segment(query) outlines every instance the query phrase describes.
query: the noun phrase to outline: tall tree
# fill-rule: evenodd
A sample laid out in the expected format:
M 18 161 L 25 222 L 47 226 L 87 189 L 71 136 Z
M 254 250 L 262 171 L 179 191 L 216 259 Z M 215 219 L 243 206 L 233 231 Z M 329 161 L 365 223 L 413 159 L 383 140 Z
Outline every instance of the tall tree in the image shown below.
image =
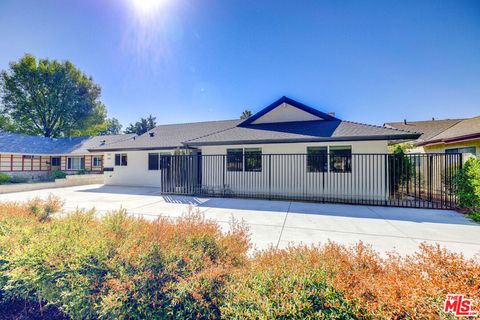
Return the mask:
M 151 115 L 150 115 L 146 118 L 142 118 L 134 124 L 128 124 L 130 125 L 126 128 L 125 133 L 135 133 L 138 135 L 140 135 L 156 127 L 156 118 Z
M 121 134 L 122 124 L 120 124 L 119 120 L 115 118 L 110 118 L 106 120 L 107 127 L 106 128 L 104 131 L 100 132 L 100 135 L 116 135 Z
M 46 137 L 58 137 L 69 136 L 105 122 L 106 115 L 105 106 L 100 102 L 101 88 L 93 82 L 92 78 L 87 76 L 78 69 L 69 61 L 60 62 L 56 60 L 41 59 L 37 60 L 34 56 L 27 54 L 17 62 L 10 63 L 9 70 L 0 72 L 0 88 L 1 102 L 0 111 L 7 115 L 11 120 L 16 132 L 34 135 L 42 135 Z
M 249 110 L 244 110 L 241 115 L 240 118 L 240 119 L 244 120 L 252 116 L 252 112 Z

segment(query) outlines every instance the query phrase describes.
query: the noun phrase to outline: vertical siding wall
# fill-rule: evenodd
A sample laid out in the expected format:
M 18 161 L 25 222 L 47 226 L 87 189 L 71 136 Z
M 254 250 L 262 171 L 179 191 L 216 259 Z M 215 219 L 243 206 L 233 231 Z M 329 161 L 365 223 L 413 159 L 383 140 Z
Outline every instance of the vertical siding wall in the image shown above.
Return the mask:
M 386 171 L 387 158 L 383 155 L 369 155 L 375 153 L 387 153 L 387 141 L 372 141 L 370 142 L 327 143 L 278 144 L 272 145 L 219 146 L 202 148 L 202 185 L 210 192 L 230 192 L 245 196 L 270 195 L 274 198 L 283 196 L 287 194 L 292 198 L 309 198 L 313 200 L 320 198 L 333 202 L 337 198 L 347 202 L 349 199 L 357 201 L 359 199 L 385 201 L 388 197 L 388 189 Z M 344 146 L 347 145 L 352 146 L 352 167 L 351 172 L 308 172 L 307 163 L 306 148 L 312 146 Z M 226 171 L 225 157 L 215 155 L 226 155 L 226 148 L 262 148 L 262 170 L 258 172 Z
M 0 154 L 0 172 L 8 172 L 31 171 L 46 171 L 50 170 L 50 156 L 42 155 L 35 155 L 24 157 L 23 155 L 9 154 Z
M 16 154 L 0 154 L 0 172 L 22 172 L 29 171 L 33 172 L 40 171 L 48 171 L 52 170 L 51 164 L 51 156 L 47 155 L 25 155 L 27 156 Z M 103 155 L 81 155 L 73 157 L 85 157 L 85 170 L 90 171 L 102 171 L 104 166 L 93 166 L 92 158 L 96 156 L 103 157 Z M 63 171 L 70 171 L 67 168 L 67 156 L 59 156 L 61 160 L 60 167 L 56 167 Z M 74 171 L 78 170 L 71 170 Z

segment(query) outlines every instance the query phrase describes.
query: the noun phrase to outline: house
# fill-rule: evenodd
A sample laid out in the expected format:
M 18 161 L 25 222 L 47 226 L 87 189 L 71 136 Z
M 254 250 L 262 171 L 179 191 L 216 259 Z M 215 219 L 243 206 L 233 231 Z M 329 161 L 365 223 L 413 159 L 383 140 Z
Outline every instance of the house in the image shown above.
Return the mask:
M 119 135 L 88 137 L 62 138 L 51 138 L 12 133 L 8 132 L 0 132 L 0 172 L 6 173 L 14 177 L 21 177 L 36 180 L 41 180 L 47 178 L 52 170 L 58 169 L 70 173 L 75 173 L 79 171 L 86 171 L 100 174 L 103 170 L 103 154 L 100 152 L 91 152 L 89 149 L 115 142 L 132 137 L 134 135 Z
M 383 127 L 342 120 L 332 115 L 318 110 L 286 97 L 281 98 L 246 120 L 231 120 L 161 125 L 142 135 L 90 149 L 91 152 L 105 152 L 105 184 L 113 185 L 161 187 L 164 193 L 193 193 L 257 197 L 280 198 L 288 194 L 288 198 L 316 200 L 321 195 L 322 199 L 340 197 L 353 199 L 366 198 L 384 201 L 388 192 L 387 170 L 388 162 L 387 147 L 391 142 L 417 139 L 421 134 Z
M 420 137 L 414 141 L 415 147 L 411 152 L 428 153 L 460 153 L 466 155 L 480 156 L 480 116 L 464 119 L 453 119 L 437 120 L 433 119 L 428 121 L 410 121 L 385 123 L 385 127 L 408 131 L 421 133 Z

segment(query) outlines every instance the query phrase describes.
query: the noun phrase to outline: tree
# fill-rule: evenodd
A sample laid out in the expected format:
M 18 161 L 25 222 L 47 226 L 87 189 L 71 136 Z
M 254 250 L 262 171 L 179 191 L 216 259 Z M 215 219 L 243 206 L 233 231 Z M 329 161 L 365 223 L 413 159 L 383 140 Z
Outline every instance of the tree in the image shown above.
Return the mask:
M 15 129 L 15 132 L 48 137 L 59 137 L 70 136 L 74 134 L 105 123 L 106 113 L 104 105 L 100 102 L 101 88 L 69 61 L 60 62 L 56 60 L 41 59 L 37 61 L 34 56 L 27 54 L 17 62 L 11 62 L 9 70 L 0 72 L 0 92 L 2 105 L 0 111 L 10 118 Z
M 129 124 L 129 125 L 124 132 L 128 134 L 131 133 L 135 133 L 138 135 L 140 135 L 156 127 L 156 118 L 149 114 L 148 118 L 141 118 L 140 121 L 139 121 L 134 124 Z
M 244 110 L 241 115 L 240 118 L 240 119 L 244 120 L 247 119 L 252 116 L 252 112 L 249 110 Z
M 121 134 L 122 125 L 120 123 L 118 119 L 114 118 L 110 118 L 106 120 L 107 127 L 106 128 L 104 131 L 100 132 L 100 135 L 116 135 Z

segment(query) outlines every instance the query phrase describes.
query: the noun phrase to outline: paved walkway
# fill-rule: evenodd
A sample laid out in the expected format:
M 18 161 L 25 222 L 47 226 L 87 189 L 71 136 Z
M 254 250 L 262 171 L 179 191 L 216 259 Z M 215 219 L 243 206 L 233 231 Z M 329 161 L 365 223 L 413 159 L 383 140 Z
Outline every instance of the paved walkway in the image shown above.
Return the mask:
M 162 216 L 177 217 L 185 213 L 191 208 L 200 210 L 208 218 L 216 220 L 223 228 L 227 229 L 232 218 L 244 221 L 249 227 L 252 241 L 257 249 L 263 249 L 272 246 L 283 248 L 290 244 L 303 244 L 321 243 L 330 240 L 344 244 L 352 244 L 361 240 L 372 245 L 377 251 L 384 252 L 395 250 L 402 254 L 415 252 L 420 242 L 438 243 L 452 250 L 463 253 L 469 257 L 477 256 L 480 260 L 480 224 L 475 223 L 453 211 L 442 210 L 393 208 L 387 207 L 305 203 L 299 202 L 214 198 L 202 198 L 178 196 L 161 196 L 158 189 L 152 188 L 101 186 L 89 185 L 87 186 L 49 189 L 0 195 L 0 201 L 22 201 L 34 197 L 46 197 L 50 194 L 55 194 L 66 201 L 66 209 L 84 208 L 89 209 L 94 207 L 102 213 L 123 207 L 130 213 L 152 219 Z

